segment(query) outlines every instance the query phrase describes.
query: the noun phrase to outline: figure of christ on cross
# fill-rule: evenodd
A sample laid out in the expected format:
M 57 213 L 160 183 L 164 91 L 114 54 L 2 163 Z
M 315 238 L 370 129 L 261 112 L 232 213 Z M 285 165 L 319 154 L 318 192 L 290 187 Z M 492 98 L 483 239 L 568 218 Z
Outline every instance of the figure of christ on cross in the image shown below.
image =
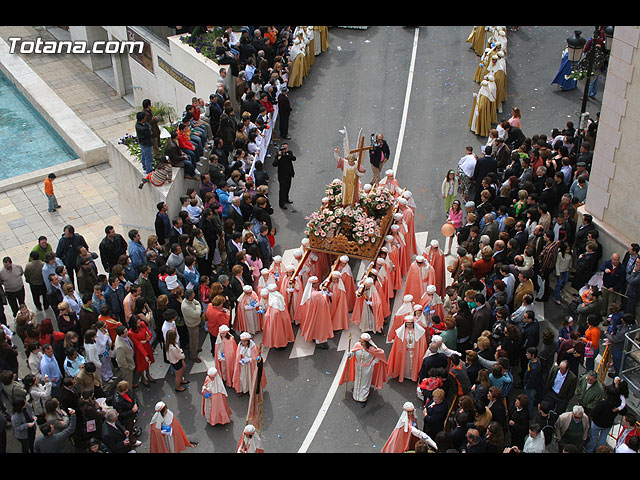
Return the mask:
M 360 135 L 359 147 L 351 151 L 343 158 L 339 156 L 337 146 L 334 150 L 334 155 L 337 160 L 337 168 L 341 169 L 343 173 L 342 184 L 342 200 L 341 204 L 344 206 L 349 205 L 355 205 L 359 199 L 359 177 L 363 176 L 366 170 L 361 166 L 362 154 L 363 152 L 372 148 L 370 147 L 364 147 L 364 136 Z M 358 154 L 357 159 L 355 154 Z

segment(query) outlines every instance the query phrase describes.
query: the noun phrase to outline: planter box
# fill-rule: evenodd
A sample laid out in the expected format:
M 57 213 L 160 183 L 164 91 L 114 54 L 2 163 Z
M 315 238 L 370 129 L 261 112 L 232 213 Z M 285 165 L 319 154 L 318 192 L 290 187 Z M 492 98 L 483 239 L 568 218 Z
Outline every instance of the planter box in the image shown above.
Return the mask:
M 173 183 L 166 183 L 160 187 L 156 187 L 148 183 L 141 189 L 137 188 L 141 180 L 145 176 L 140 162 L 129 154 L 127 147 L 113 142 L 108 143 L 109 159 L 114 171 L 118 172 L 118 181 L 115 187 L 119 194 L 119 211 L 121 218 L 121 224 L 126 230 L 134 228 L 139 230 L 142 238 L 146 238 L 150 235 L 155 235 L 155 228 L 154 224 L 157 211 L 156 205 L 160 202 L 166 202 L 169 207 L 168 215 L 171 219 L 178 215 L 180 208 L 179 198 L 185 194 L 188 187 L 197 187 L 198 181 L 184 179 L 184 169 L 173 167 Z

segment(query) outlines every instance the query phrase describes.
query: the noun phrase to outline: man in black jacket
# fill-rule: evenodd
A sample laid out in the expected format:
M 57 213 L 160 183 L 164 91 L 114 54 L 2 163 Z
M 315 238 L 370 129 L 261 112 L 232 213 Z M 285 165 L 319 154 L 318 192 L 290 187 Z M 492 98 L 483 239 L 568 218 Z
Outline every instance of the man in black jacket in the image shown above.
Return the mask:
M 222 106 L 217 102 L 217 98 L 216 94 L 212 94 L 208 97 L 210 101 L 208 105 L 209 109 L 209 120 L 211 129 L 214 135 L 215 135 L 218 129 L 220 117 L 223 113 Z
M 167 241 L 170 231 L 171 227 L 171 223 L 167 214 L 168 210 L 168 205 L 164 202 L 160 202 L 157 205 L 158 214 L 157 212 L 154 225 L 155 227 L 155 233 L 158 238 L 158 244 L 164 247 L 166 252 L 168 248 Z
M 84 238 L 79 234 L 75 233 L 75 228 L 71 225 L 66 225 L 63 231 L 64 231 L 63 235 L 59 241 L 56 250 L 56 256 L 62 260 L 67 270 L 72 284 L 74 283 L 73 273 L 76 269 L 78 249 L 82 246 L 89 250 L 89 247 Z
M 432 341 L 428 348 L 427 355 L 423 359 L 421 368 L 419 372 L 418 379 L 418 384 L 420 384 L 425 377 L 426 379 L 429 375 L 429 371 L 434 368 L 446 368 L 448 364 L 447 356 L 443 353 L 438 352 L 438 344 Z
M 558 366 L 552 367 L 546 380 L 545 385 L 545 395 L 544 400 L 548 400 L 557 414 L 561 414 L 565 412 L 569 401 L 574 395 L 577 384 L 577 376 L 569 369 L 567 360 L 562 360 Z
M 475 186 L 475 195 L 474 200 L 477 206 L 480 202 L 480 192 L 483 190 L 482 181 L 491 172 L 497 173 L 497 162 L 495 158 L 491 156 L 492 150 L 491 146 L 486 146 L 484 155 L 477 159 L 474 172 Z
M 205 208 L 202 213 L 199 224 L 199 228 L 202 230 L 206 241 L 209 246 L 210 250 L 212 256 L 218 241 L 219 235 L 222 233 L 220 229 L 216 224 L 214 218 L 214 212 L 209 208 Z
M 99 252 L 101 261 L 104 268 L 107 273 L 111 272 L 113 266 L 117 264 L 118 258 L 122 255 L 127 253 L 127 243 L 123 236 L 115 232 L 115 228 L 111 225 L 108 225 L 105 229 L 105 236 L 99 245 Z
M 506 144 L 503 139 L 499 138 L 496 141 L 496 151 L 494 155 L 496 159 L 498 169 L 505 169 L 510 162 L 511 158 L 511 150 Z
M 228 210 L 228 214 L 227 218 L 233 220 L 234 224 L 235 231 L 242 231 L 245 221 L 244 213 L 241 208 L 241 202 L 244 200 L 239 196 L 232 196 L 232 203 Z
M 259 114 L 261 105 L 259 101 L 255 97 L 255 92 L 249 91 L 246 95 L 244 100 L 242 101 L 241 106 L 242 112 L 249 112 L 250 114 L 251 122 L 255 122 L 257 117 Z M 280 110 L 279 113 L 280 116 Z
M 473 325 L 469 341 L 474 344 L 483 331 L 491 329 L 492 314 L 490 305 L 486 301 L 486 297 L 482 294 L 477 294 L 474 299 L 477 305 L 473 313 Z
M 289 123 L 290 114 L 292 110 L 288 96 L 288 89 L 285 85 L 281 91 L 277 98 L 278 106 L 279 106 L 278 110 L 279 130 L 281 139 L 288 139 L 292 138 L 288 135 Z
M 111 409 L 106 412 L 104 424 L 102 430 L 102 440 L 112 453 L 126 453 L 143 444 L 139 441 L 134 442 L 136 443 L 131 443 L 129 439 L 129 433 L 125 428 L 118 420 L 118 413 L 115 409 Z
M 278 169 L 279 195 L 279 207 L 285 210 L 287 209 L 286 204 L 289 203 L 293 203 L 289 198 L 289 193 L 291 185 L 291 182 L 295 174 L 293 164 L 296 158 L 290 151 L 287 143 L 283 143 L 280 148 L 272 165 Z
M 513 126 L 506 121 L 502 122 L 502 127 L 507 131 L 507 135 L 506 142 L 511 151 L 518 149 L 525 141 L 526 137 L 520 128 Z
M 267 225 L 271 231 L 272 226 L 272 221 L 270 215 L 267 210 L 267 201 L 265 197 L 258 197 L 256 200 L 256 204 L 253 210 L 253 218 L 261 224 Z
M 230 240 L 226 242 L 227 262 L 227 271 L 230 272 L 236 263 L 236 254 L 242 250 L 242 233 L 239 231 L 234 231 Z
M 370 162 L 373 172 L 373 176 L 371 184 L 379 183 L 380 179 L 380 171 L 383 167 L 384 163 L 390 158 L 390 149 L 382 134 L 378 133 L 375 138 L 375 140 L 372 145 L 372 149 L 369 150 Z
M 590 231 L 596 229 L 596 227 L 593 223 L 593 217 L 589 214 L 584 214 L 582 218 L 582 222 L 579 228 L 576 230 L 574 240 L 574 249 L 577 255 L 584 253 L 587 240 L 587 236 Z
M 147 121 L 147 114 L 142 111 L 137 113 L 136 118 L 137 119 L 135 127 L 137 138 L 141 148 L 141 159 L 144 172 L 147 174 L 153 171 L 152 163 L 153 157 L 152 158 L 153 150 L 153 134 L 151 126 Z

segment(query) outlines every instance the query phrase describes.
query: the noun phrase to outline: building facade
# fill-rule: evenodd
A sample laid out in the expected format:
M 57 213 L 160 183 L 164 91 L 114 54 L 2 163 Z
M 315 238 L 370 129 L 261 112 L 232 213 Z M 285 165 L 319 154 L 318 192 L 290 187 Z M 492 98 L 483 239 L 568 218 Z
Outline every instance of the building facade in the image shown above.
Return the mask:
M 583 214 L 591 214 L 600 232 L 600 240 L 603 245 L 605 260 L 615 251 L 623 255 L 631 243 L 640 243 L 640 209 L 635 205 L 640 193 L 640 174 L 637 168 L 638 162 L 638 147 L 640 138 L 640 82 L 635 71 L 640 64 L 640 26 L 616 26 L 610 56 L 593 159 L 585 205 L 579 211 Z M 592 118 L 596 111 L 590 111 Z

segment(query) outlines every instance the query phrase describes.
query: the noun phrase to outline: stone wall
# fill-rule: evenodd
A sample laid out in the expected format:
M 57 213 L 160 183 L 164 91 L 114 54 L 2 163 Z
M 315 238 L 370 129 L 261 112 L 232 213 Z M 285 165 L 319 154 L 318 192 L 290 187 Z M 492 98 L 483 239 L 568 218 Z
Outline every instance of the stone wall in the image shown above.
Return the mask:
M 628 249 L 629 243 L 640 241 L 640 210 L 634 205 L 640 191 L 640 176 L 637 169 L 638 143 L 640 139 L 640 82 L 634 80 L 636 65 L 640 65 L 640 54 L 638 50 L 640 39 L 640 26 L 616 26 L 613 40 L 604 93 L 586 204 L 579 210 L 581 214 L 588 213 L 592 215 L 601 233 L 601 242 L 605 250 L 603 258 L 608 258 L 613 251 L 623 253 Z M 595 116 L 594 106 L 589 106 L 591 117 Z
M 156 205 L 163 200 L 169 207 L 168 214 L 170 218 L 176 217 L 180 210 L 180 197 L 185 195 L 188 187 L 197 187 L 198 182 L 184 179 L 183 168 L 173 168 L 173 182 L 159 187 L 155 187 L 148 183 L 141 189 L 137 188 L 144 175 L 141 162 L 131 156 L 124 145 L 109 142 L 108 147 L 110 164 L 117 173 L 118 180 L 115 187 L 119 194 L 119 211 L 121 218 L 121 225 L 124 232 L 134 228 L 139 230 L 142 238 L 146 239 L 150 235 L 155 235 L 155 229 L 154 224 L 157 211 Z

